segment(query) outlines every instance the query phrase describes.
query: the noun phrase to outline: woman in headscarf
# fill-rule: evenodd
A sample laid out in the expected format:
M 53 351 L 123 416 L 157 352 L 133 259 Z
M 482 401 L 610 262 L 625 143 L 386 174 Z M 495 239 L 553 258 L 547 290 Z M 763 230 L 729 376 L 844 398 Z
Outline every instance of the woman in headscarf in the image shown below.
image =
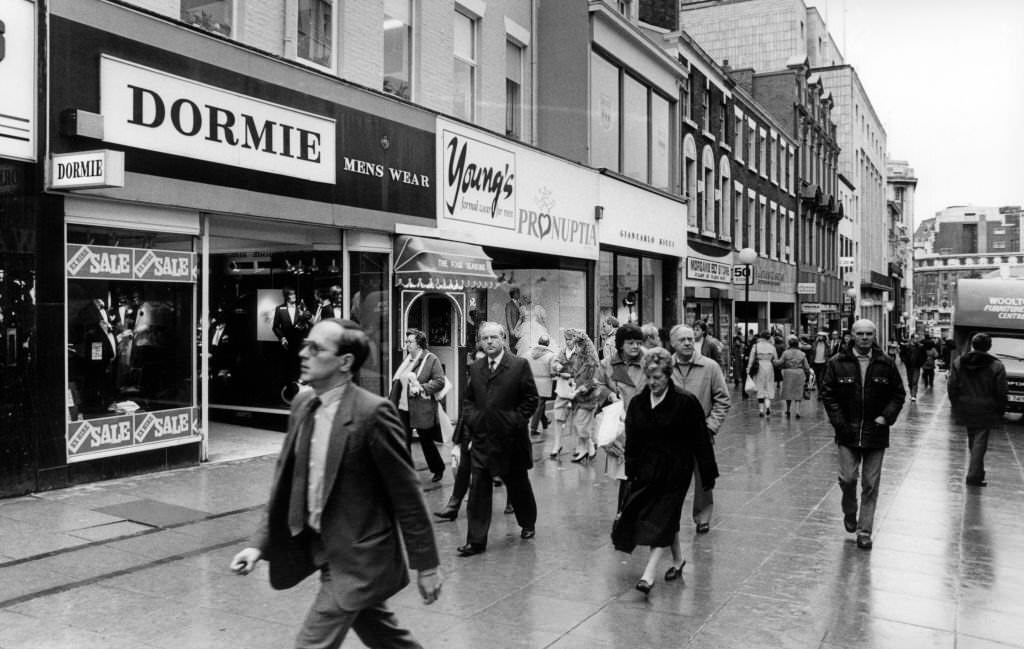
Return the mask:
M 576 437 L 576 446 L 572 459 L 573 463 L 593 459 L 596 455 L 596 446 L 593 440 L 595 411 L 597 406 L 597 393 L 593 379 L 598 366 L 597 354 L 592 341 L 582 329 L 568 328 L 564 330 L 565 344 L 552 366 L 557 376 L 554 413 L 557 424 L 553 444 L 551 458 L 557 458 L 561 450 L 561 438 L 563 434 Z
M 436 482 L 442 480 L 445 464 L 435 444 L 435 434 L 438 424 L 437 411 L 438 405 L 434 395 L 444 387 L 444 376 L 441 364 L 437 356 L 427 350 L 425 333 L 417 329 L 407 329 L 405 340 L 406 355 L 393 377 L 389 398 L 397 407 L 407 434 L 407 445 L 411 450 L 412 430 L 417 430 L 424 457 L 433 476 L 431 481 Z
M 684 565 L 678 535 L 682 508 L 695 466 L 702 476 L 704 489 L 712 489 L 719 474 L 705 420 L 704 410 L 697 398 L 675 385 L 672 380 L 673 356 L 663 348 L 647 350 L 642 362 L 646 379 L 646 387 L 632 399 L 627 410 L 625 426 L 625 473 L 629 481 L 628 494 L 613 529 L 612 538 L 616 549 L 631 553 L 637 544 L 650 546 L 651 554 L 636 588 L 646 595 L 652 589 L 659 564 L 667 548 L 671 551 L 672 565 L 664 575 L 666 581 L 679 579 Z

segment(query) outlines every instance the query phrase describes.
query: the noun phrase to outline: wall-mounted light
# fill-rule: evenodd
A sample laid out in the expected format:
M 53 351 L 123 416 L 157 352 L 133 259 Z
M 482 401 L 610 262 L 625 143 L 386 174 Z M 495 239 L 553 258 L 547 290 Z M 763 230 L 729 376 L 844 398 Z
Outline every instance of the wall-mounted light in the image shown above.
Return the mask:
M 390 138 L 386 135 L 382 135 L 379 142 L 382 149 L 386 151 L 390 148 Z
M 595 221 L 601 221 L 604 217 L 604 207 L 601 205 L 596 205 L 594 209 L 594 215 Z

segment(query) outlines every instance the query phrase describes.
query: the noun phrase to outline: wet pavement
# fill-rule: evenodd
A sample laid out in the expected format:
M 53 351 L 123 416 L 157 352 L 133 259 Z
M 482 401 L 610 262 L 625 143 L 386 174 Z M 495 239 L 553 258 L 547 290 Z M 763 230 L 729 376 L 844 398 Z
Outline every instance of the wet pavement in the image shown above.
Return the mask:
M 618 486 L 603 475 L 601 457 L 590 467 L 546 459 L 547 446 L 535 444 L 538 463 L 531 475 L 540 507 L 536 540 L 522 541 L 513 516 L 503 516 L 501 490 L 496 490 L 494 522 L 486 554 L 458 559 L 454 549 L 465 541 L 466 518 L 435 525 L 445 581 L 440 601 L 425 607 L 412 586 L 391 600 L 392 607 L 425 647 L 594 649 L 617 648 L 907 648 L 992 649 L 1024 646 L 1024 426 L 1012 422 L 989 443 L 987 488 L 965 487 L 966 435 L 951 423 L 942 374 L 933 391 L 905 406 L 884 463 L 872 551 L 860 550 L 843 530 L 832 433 L 816 400 L 805 403 L 803 419 L 786 419 L 778 402 L 769 418 L 758 419 L 756 402 L 736 400 L 715 447 L 721 472 L 711 533 L 695 536 L 686 502 L 681 533 L 687 562 L 682 581 L 658 581 L 647 599 L 633 588 L 646 561 L 646 549 L 627 555 L 613 551 L 609 537 Z M 285 593 L 270 590 L 264 565 L 246 579 L 231 574 L 227 565 L 259 518 L 274 462 L 270 456 L 100 483 L 0 502 L 0 649 L 288 648 L 317 587 L 312 579 Z M 421 471 L 430 510 L 442 507 L 452 484 L 450 474 L 437 486 Z M 343 647 L 363 647 L 352 633 Z

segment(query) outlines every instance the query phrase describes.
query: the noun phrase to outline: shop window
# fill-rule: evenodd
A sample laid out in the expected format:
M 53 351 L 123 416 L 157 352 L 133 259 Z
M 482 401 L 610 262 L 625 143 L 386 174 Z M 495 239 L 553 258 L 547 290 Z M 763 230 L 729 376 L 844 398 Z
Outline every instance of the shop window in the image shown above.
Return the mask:
M 590 125 L 591 141 L 591 166 L 619 171 L 619 111 L 620 101 L 618 68 L 597 54 L 591 54 L 591 121 Z
M 497 288 L 476 291 L 469 300 L 478 318 L 501 323 L 510 329 L 512 349 L 516 354 L 524 357 L 542 335 L 550 335 L 552 346 L 558 350 L 564 342 L 561 333 L 565 328 L 577 328 L 587 331 L 587 273 L 581 270 L 549 268 L 500 267 L 501 253 L 495 254 L 491 250 L 487 253 L 495 258 L 495 271 L 502 281 Z M 512 289 L 519 289 L 519 304 L 512 301 Z M 474 320 L 474 330 L 479 321 Z M 481 313 L 487 316 L 480 318 Z
M 390 293 L 388 281 L 388 253 L 350 252 L 350 318 L 360 324 L 370 339 L 370 353 L 357 376 L 359 385 L 380 395 L 386 395 L 390 380 L 387 358 L 388 326 L 388 315 L 390 311 Z
M 228 37 L 232 36 L 233 12 L 233 0 L 181 0 L 180 11 L 181 20 L 193 26 Z
M 333 0 L 298 0 L 297 43 L 297 53 L 298 57 L 325 67 L 331 67 L 333 54 L 334 13 Z
M 407 100 L 411 100 L 412 66 L 412 37 L 413 33 L 411 0 L 384 0 L 383 35 L 383 91 Z
M 597 303 L 599 320 L 610 315 L 616 317 L 620 323 L 631 322 L 635 324 L 655 323 L 659 327 L 666 325 L 663 318 L 672 314 L 672 304 L 666 305 L 666 300 L 671 300 L 674 290 L 674 266 L 664 263 L 661 259 L 620 254 L 609 251 L 601 251 L 598 266 L 598 298 Z
M 195 325 L 196 261 L 194 237 L 82 226 L 67 227 L 66 274 L 68 461 L 72 462 L 95 457 L 119 454 L 199 440 L 196 404 Z
M 639 307 L 641 314 L 640 323 L 663 323 L 663 296 L 666 295 L 664 284 L 664 264 L 660 259 L 642 258 L 642 267 L 640 301 Z
M 506 41 L 506 121 L 505 126 L 506 136 L 518 139 L 522 138 L 523 88 L 523 48 L 512 42 Z
M 477 21 L 457 10 L 454 14 L 454 55 L 453 59 L 454 71 L 453 115 L 466 120 L 472 121 L 475 117 L 477 75 Z
M 615 299 L 616 294 L 614 258 L 616 254 L 602 249 L 599 256 L 598 269 L 598 287 L 597 304 L 600 317 L 616 314 Z

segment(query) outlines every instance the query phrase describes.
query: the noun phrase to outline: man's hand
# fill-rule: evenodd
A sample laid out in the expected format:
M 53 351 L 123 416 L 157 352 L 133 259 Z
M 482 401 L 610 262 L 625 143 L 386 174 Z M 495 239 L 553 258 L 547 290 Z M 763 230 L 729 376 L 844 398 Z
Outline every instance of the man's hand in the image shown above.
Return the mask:
M 255 567 L 261 558 L 262 554 L 258 548 L 248 547 L 237 553 L 233 559 L 230 565 L 231 570 L 239 575 L 248 575 Z
M 887 421 L 886 421 L 885 417 L 880 415 L 874 419 L 874 422 L 879 425 L 887 425 Z
M 289 346 L 287 338 L 281 338 L 280 340 L 282 347 L 282 348 L 287 350 Z
M 418 589 L 425 604 L 429 605 L 433 603 L 438 599 L 441 589 L 441 583 L 437 568 L 422 570 L 418 571 L 417 583 Z
M 457 469 L 461 461 L 461 445 L 454 445 L 451 452 L 451 464 L 453 469 Z

